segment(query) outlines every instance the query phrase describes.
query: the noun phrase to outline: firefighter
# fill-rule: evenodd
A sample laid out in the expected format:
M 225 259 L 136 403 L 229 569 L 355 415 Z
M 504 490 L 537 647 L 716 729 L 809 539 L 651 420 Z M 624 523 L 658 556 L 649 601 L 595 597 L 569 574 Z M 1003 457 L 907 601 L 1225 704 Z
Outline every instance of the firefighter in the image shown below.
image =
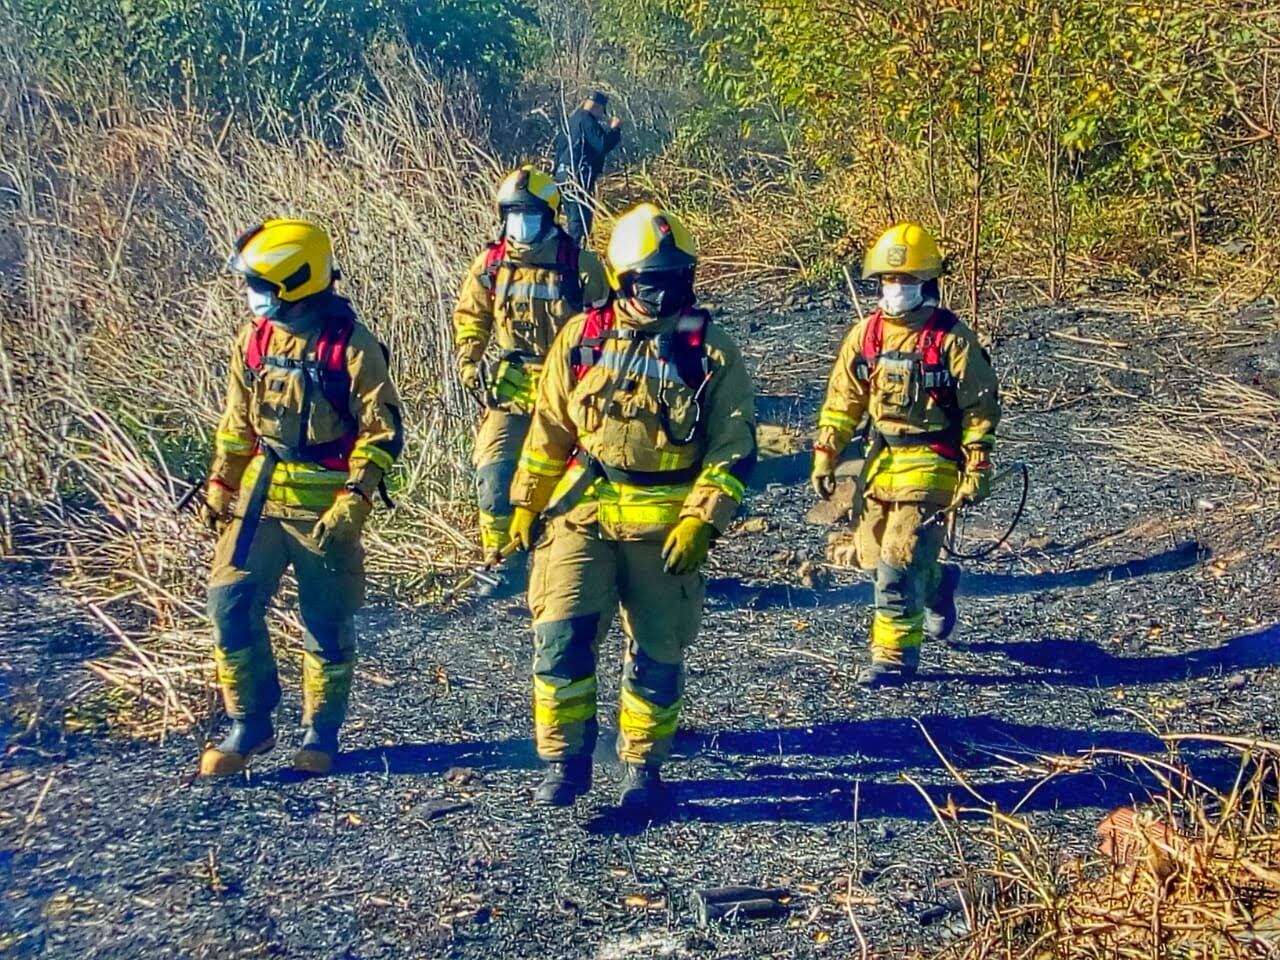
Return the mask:
M 275 219 L 252 228 L 238 239 L 228 267 L 243 278 L 252 319 L 236 338 L 201 518 L 218 536 L 208 595 L 217 675 L 232 725 L 227 737 L 202 755 L 199 772 L 206 776 L 233 776 L 276 744 L 271 715 L 282 696 L 264 615 L 287 567 L 293 566 L 304 633 L 302 667 L 304 739 L 292 762 L 297 771 L 324 775 L 333 767 L 357 658 L 353 615 L 363 603 L 365 584 L 361 531 L 383 479 L 401 452 L 403 440 L 399 397 L 389 375 L 386 350 L 332 286 L 336 278 L 330 238 L 322 228 L 303 220 Z
M 694 284 L 697 250 L 692 236 L 676 217 L 646 202 L 620 217 L 609 240 L 606 267 L 615 300 L 570 321 L 552 346 L 512 490 L 512 537 L 527 550 L 537 541 L 528 596 L 534 620 L 533 707 L 537 750 L 548 766 L 533 799 L 540 804 L 566 806 L 590 789 L 596 736 L 597 649 L 619 607 L 626 641 L 619 705 L 617 753 L 626 766 L 619 804 L 628 815 L 660 813 L 667 799 L 658 768 L 668 755 L 684 698 L 684 654 L 698 632 L 706 587 L 701 569 L 713 540 L 724 531 L 740 505 L 755 451 L 752 385 L 739 351 L 724 330 L 697 306 Z M 540 514 L 543 522 L 540 538 L 533 533 Z
M 581 245 L 587 244 L 594 221 L 594 198 L 595 186 L 603 171 L 607 155 L 619 146 L 622 136 L 622 119 L 613 115 L 605 125 L 609 97 L 599 90 L 588 94 L 582 105 L 567 118 L 564 129 L 559 132 L 554 143 L 553 159 L 556 181 L 564 197 L 565 219 L 568 233 Z
M 996 374 L 972 330 L 938 303 L 943 259 L 933 238 L 917 223 L 901 223 L 887 230 L 865 257 L 863 276 L 881 281 L 879 308 L 847 333 L 832 371 L 814 445 L 811 481 L 817 496 L 828 499 L 834 491 L 836 465 L 864 417 L 869 418 L 866 460 L 860 480 L 863 506 L 855 537 L 860 567 L 874 572 L 875 606 L 870 630 L 871 664 L 857 678 L 866 687 L 902 684 L 916 675 L 923 636 L 945 640 L 955 626 L 958 567 L 938 562 L 946 528 L 940 523 L 919 529 L 941 506 L 977 504 L 988 495 L 992 450 L 1000 411 Z
M 537 381 L 546 354 L 558 330 L 585 306 L 604 304 L 609 292 L 599 258 L 578 246 L 556 222 L 562 196 L 550 177 L 527 164 L 506 177 L 497 191 L 500 237 L 475 259 L 463 283 L 453 319 L 459 372 L 463 383 L 486 407 L 473 452 L 482 546 L 487 559 L 493 562 L 506 544 L 512 511 L 508 493 L 537 393 Z M 495 580 L 482 583 L 479 593 L 494 598 L 514 595 L 524 590 L 525 557 L 516 554 L 497 568 Z M 492 341 L 500 354 L 492 377 L 485 378 L 483 356 Z

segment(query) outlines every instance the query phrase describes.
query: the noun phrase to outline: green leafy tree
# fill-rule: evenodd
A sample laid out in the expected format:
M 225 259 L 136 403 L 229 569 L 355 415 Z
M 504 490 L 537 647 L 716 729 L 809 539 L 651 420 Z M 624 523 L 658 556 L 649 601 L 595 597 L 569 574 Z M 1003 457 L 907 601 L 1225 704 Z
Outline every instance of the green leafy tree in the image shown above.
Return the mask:
M 311 103 L 325 111 L 357 84 L 371 82 L 366 57 L 372 48 L 407 43 L 416 54 L 447 70 L 470 73 L 490 95 L 497 95 L 515 76 L 519 65 L 521 28 L 531 17 L 525 5 L 494 0 L 161 0 L 1 0 L 4 11 L 30 39 L 46 73 L 72 93 L 89 97 L 122 82 L 133 90 L 238 115 L 255 123 L 274 123 L 295 115 L 298 104 Z

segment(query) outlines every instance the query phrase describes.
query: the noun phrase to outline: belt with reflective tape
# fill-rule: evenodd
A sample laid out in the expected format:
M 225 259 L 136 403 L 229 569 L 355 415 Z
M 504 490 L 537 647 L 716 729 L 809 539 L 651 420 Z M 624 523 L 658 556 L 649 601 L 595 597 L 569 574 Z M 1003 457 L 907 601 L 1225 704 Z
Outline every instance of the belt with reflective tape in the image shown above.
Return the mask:
M 694 464 L 688 467 L 661 471 L 634 471 L 608 465 L 579 448 L 570 460 L 570 467 L 577 467 L 581 471 L 570 486 L 543 512 L 543 518 L 552 519 L 564 515 L 578 504 L 594 480 L 602 478 L 610 482 L 638 486 L 653 486 L 691 483 L 701 475 L 701 464 Z
M 891 434 L 880 430 L 876 431 L 879 440 L 887 447 L 894 449 L 913 446 L 927 446 L 938 455 L 950 460 L 959 461 L 963 459 L 959 446 L 958 430 L 951 428 L 938 430 L 903 434 Z

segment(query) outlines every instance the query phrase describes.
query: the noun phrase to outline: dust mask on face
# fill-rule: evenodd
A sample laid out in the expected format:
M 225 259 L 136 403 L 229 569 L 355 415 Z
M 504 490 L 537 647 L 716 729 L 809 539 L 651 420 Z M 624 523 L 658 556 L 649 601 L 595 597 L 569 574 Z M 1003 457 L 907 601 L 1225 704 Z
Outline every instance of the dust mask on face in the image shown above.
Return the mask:
M 543 215 L 537 212 L 514 210 L 506 214 L 505 225 L 505 232 L 507 237 L 515 243 L 525 245 L 531 244 L 537 240 L 542 231 Z
M 266 317 L 271 317 L 277 313 L 280 307 L 280 302 L 276 296 L 269 292 L 261 291 L 250 288 L 247 292 L 247 301 L 249 309 L 255 316 Z
M 880 305 L 883 311 L 890 316 L 901 316 L 919 307 L 923 302 L 922 283 L 912 283 L 890 282 L 886 281 L 882 285 Z

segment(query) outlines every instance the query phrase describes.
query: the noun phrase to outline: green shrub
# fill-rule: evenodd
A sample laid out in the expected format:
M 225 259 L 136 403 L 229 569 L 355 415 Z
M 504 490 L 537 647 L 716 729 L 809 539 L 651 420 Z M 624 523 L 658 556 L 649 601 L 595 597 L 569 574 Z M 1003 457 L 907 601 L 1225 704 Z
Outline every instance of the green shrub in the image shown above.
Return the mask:
M 224 115 L 230 111 L 259 130 L 273 125 L 292 130 L 304 104 L 310 114 L 326 114 L 353 86 L 376 84 L 366 59 L 371 50 L 408 43 L 415 55 L 448 71 L 469 73 L 487 95 L 497 96 L 514 77 L 521 52 L 522 25 L 532 17 L 522 4 L 486 0 L 63 0 L 0 0 L 39 58 L 40 72 L 61 85 L 63 95 L 86 101 L 124 83 L 132 94 L 160 97 Z

